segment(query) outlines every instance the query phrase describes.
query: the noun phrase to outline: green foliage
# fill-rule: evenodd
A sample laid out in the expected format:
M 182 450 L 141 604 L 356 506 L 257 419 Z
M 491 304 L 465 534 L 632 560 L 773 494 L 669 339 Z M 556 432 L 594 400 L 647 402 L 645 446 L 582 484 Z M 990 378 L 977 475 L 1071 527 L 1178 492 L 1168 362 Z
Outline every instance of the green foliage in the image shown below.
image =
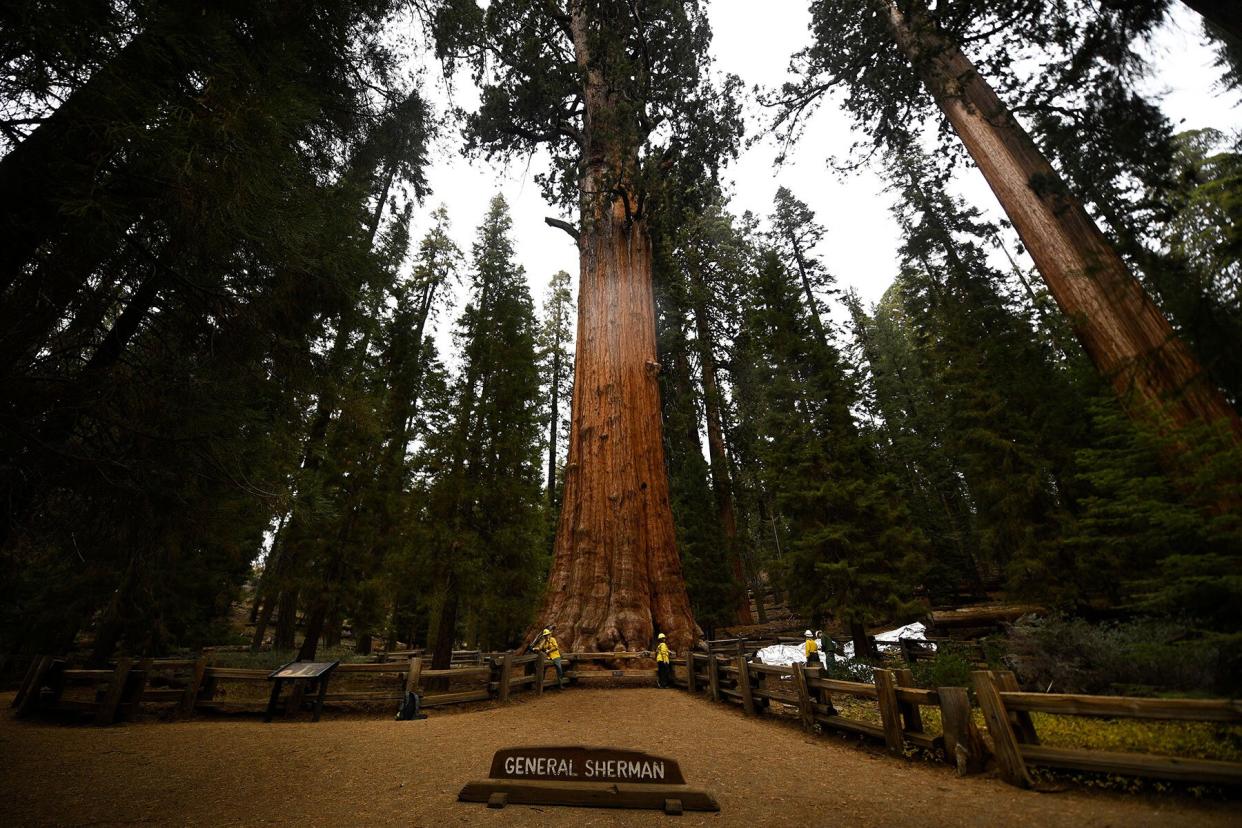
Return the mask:
M 1216 637 L 1196 636 L 1188 625 L 1165 620 L 1152 619 L 1096 624 L 1080 618 L 1055 617 L 1022 619 L 1007 631 L 1006 649 L 1009 661 L 1023 684 L 1044 691 L 1104 694 L 1177 691 L 1195 693 L 1237 692 L 1237 673 L 1221 672 L 1231 643 Z M 1237 643 L 1232 642 L 1232 655 L 1236 661 Z
M 941 642 L 934 657 L 930 660 L 916 662 L 911 668 L 918 686 L 927 688 L 950 687 L 972 687 L 971 672 L 977 668 L 962 651 L 945 642 Z
M 434 477 L 429 493 L 430 555 L 424 566 L 437 585 L 444 583 L 481 622 L 480 637 L 493 647 L 512 646 L 529 621 L 547 565 L 542 492 L 540 486 L 541 407 L 536 356 L 534 307 L 522 268 L 513 261 L 510 215 L 503 198 L 494 197 L 472 250 L 471 298 L 458 321 L 455 337 L 463 361 L 454 386 L 448 429 L 429 436 L 430 468 Z
M 722 160 L 733 153 L 741 131 L 736 78 L 716 89 L 708 75 L 710 31 L 703 8 L 694 0 L 659 0 L 643 3 L 641 13 L 626 3 L 596 0 L 564 6 L 539 0 L 494 0 L 483 7 L 471 0 L 421 0 L 416 4 L 430 24 L 436 50 L 450 73 L 459 65 L 467 66 L 481 87 L 481 107 L 466 117 L 466 137 L 471 149 L 505 159 L 523 157 L 543 146 L 551 156 L 551 172 L 536 176 L 547 198 L 556 204 L 579 205 L 583 153 L 594 148 L 613 147 L 608 163 L 618 166 L 611 171 L 635 199 L 658 193 L 665 174 L 660 163 L 648 163 L 679 152 L 689 167 L 713 172 Z M 584 67 L 607 84 L 606 101 L 584 96 L 584 86 L 589 79 Z M 588 106 L 598 108 L 587 121 L 585 117 Z
M 697 256 L 706 248 L 715 249 L 708 225 L 721 214 L 679 216 L 685 223 L 677 227 L 670 213 L 663 213 L 652 229 L 657 239 L 654 261 L 654 277 L 656 282 L 659 347 L 662 362 L 660 375 L 666 461 L 669 470 L 671 510 L 688 593 L 697 621 L 705 631 L 733 623 L 740 585 L 734 581 L 727 557 L 728 548 L 715 495 L 709 463 L 704 454 L 699 432 L 706 402 L 700 376 L 692 375 L 692 359 L 715 344 L 692 341 L 688 333 L 689 315 L 710 312 L 718 282 L 709 285 L 702 281 L 703 262 Z M 690 259 L 701 279 L 696 285 L 689 282 Z
M 543 305 L 543 315 L 537 339 L 542 383 L 547 404 L 546 449 L 548 453 L 546 487 L 550 506 L 556 507 L 560 500 L 556 495 L 568 447 L 574 366 L 575 307 L 571 287 L 571 277 L 566 271 L 558 271 L 550 280 Z M 550 508 L 548 512 L 550 533 L 554 533 L 557 514 L 557 508 Z
M 334 469 L 312 477 L 300 471 L 308 414 L 345 368 L 365 364 L 367 327 L 341 321 L 380 294 L 395 272 L 405 231 L 400 217 L 376 231 L 389 198 L 404 186 L 420 197 L 428 112 L 419 97 L 392 80 L 393 54 L 379 41 L 388 3 L 338 3 L 318 14 L 283 18 L 282 6 L 188 9 L 184 4 L 73 4 L 52 14 L 14 12 L 16 38 L 33 50 L 11 76 L 6 101 L 37 117 L 20 129 L 30 135 L 1 160 L 7 173 L 19 166 L 61 186 L 44 188 L 53 209 L 29 212 L 29 235 L 43 245 L 1 278 L 5 428 L 0 430 L 0 582 L 18 601 L 4 604 L 0 638 L 4 649 L 64 650 L 93 622 L 96 654 L 105 658 L 118 643 L 132 652 L 152 654 L 212 640 L 276 515 L 288 511 L 291 488 L 312 498 L 318 518 L 340 511 L 336 492 L 355 492 Z M 331 445 L 375 434 L 373 416 L 351 399 Z M 322 339 L 348 326 L 349 336 L 324 382 Z M 75 136 L 86 136 L 86 152 L 105 151 L 105 164 L 80 156 Z M 149 70 L 117 79 L 142 54 Z M 312 548 L 303 567 L 329 560 Z M 323 581 L 303 568 L 298 586 Z M 56 620 L 29 633 L 29 625 L 47 614 Z
M 851 625 L 865 625 L 908 609 L 913 584 L 920 574 L 925 537 L 911 524 L 893 475 L 877 471 L 874 449 L 855 425 L 851 411 L 858 396 L 835 348 L 811 334 L 810 310 L 804 302 L 805 292 L 776 251 L 765 250 L 750 286 L 734 355 L 735 383 L 750 389 L 739 402 L 739 418 L 760 435 L 754 449 L 764 489 L 769 493 L 789 535 L 780 574 L 793 604 L 813 619 L 827 613 Z
M 1090 750 L 1149 753 L 1236 762 L 1242 759 L 1242 727 L 1204 722 L 1167 722 L 1120 719 L 1104 721 L 1078 716 L 1059 716 L 1035 713 L 1032 718 L 1042 744 Z M 1105 787 L 1116 786 L 1096 781 L 1087 783 Z

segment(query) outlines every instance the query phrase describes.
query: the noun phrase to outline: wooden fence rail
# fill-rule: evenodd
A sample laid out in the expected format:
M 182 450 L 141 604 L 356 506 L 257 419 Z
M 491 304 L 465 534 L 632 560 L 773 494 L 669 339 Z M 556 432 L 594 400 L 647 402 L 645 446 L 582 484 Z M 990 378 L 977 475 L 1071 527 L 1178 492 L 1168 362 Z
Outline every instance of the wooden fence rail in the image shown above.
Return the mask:
M 909 670 L 875 670 L 875 683 L 844 681 L 821 676 L 818 668 L 756 664 L 748 662 L 745 656 L 729 657 L 718 654 L 693 653 L 687 658 L 674 659 L 676 684 L 696 693 L 704 691 L 714 700 L 737 702 L 748 715 L 760 714 L 775 702 L 795 708 L 804 729 L 810 730 L 814 725 L 882 740 L 889 751 L 900 756 L 908 745 L 943 752 L 946 759 L 963 773 L 980 769 L 986 759 L 985 747 L 971 717 L 968 691 L 964 688 L 943 688 L 938 691 L 916 688 Z M 880 724 L 840 715 L 833 701 L 833 695 L 873 700 L 878 708 Z M 920 709 L 925 707 L 939 708 L 943 725 L 941 734 L 927 733 Z
M 185 717 L 199 711 L 262 713 L 268 709 L 271 668 L 228 667 L 210 663 L 210 657 L 134 661 L 123 657 L 106 668 L 77 668 L 61 657 L 39 656 L 33 659 L 12 703 L 18 717 L 40 712 L 87 714 L 98 724 L 110 724 L 128 718 L 141 708 L 161 705 L 164 713 Z M 439 670 L 426 668 L 423 655 L 379 662 L 339 664 L 333 672 L 323 699 L 325 704 L 391 704 L 395 710 L 409 691 L 419 694 L 422 708 L 489 700 L 507 701 L 512 694 L 523 692 L 543 693 L 546 687 L 557 685 L 554 671 L 543 653 L 486 653 L 464 652 L 453 667 Z M 623 663 L 652 656 L 643 653 L 565 653 L 566 677 L 571 684 L 599 679 L 638 679 L 654 682 L 655 669 L 613 669 Z M 288 710 L 302 707 L 301 685 L 295 686 Z M 585 669 L 593 663 L 603 663 L 607 669 Z
M 897 756 L 911 746 L 937 751 L 962 774 L 981 770 L 993 754 L 1004 780 L 1023 787 L 1032 785 L 1028 765 L 1217 784 L 1242 785 L 1242 763 L 1136 753 L 1061 748 L 1041 745 L 1031 713 L 1153 720 L 1242 724 L 1242 700 L 1159 699 L 1021 692 L 1012 672 L 976 670 L 971 678 L 991 743 L 991 751 L 976 727 L 967 688 L 945 687 L 932 690 L 915 687 L 911 671 L 877 669 L 871 684 L 824 677 L 817 668 L 749 663 L 746 655 L 696 653 L 673 659 L 675 683 L 693 693 L 705 693 L 713 700 L 739 704 L 747 715 L 761 715 L 775 703 L 794 710 L 804 729 L 821 727 L 874 738 Z M 121 658 L 105 669 L 77 667 L 60 657 L 34 657 L 11 705 L 21 717 L 42 711 L 73 713 L 105 725 L 130 717 L 141 708 L 159 707 L 180 717 L 207 710 L 262 712 L 266 707 L 269 669 L 216 666 L 206 657 L 161 660 Z M 418 693 L 424 707 L 490 700 L 505 702 L 516 692 L 541 693 L 557 679 L 543 653 L 480 653 L 480 664 L 440 670 L 425 669 L 422 655 L 398 661 L 338 665 L 324 699 L 327 704 L 400 703 L 408 692 Z M 566 653 L 571 683 L 601 678 L 655 680 L 654 669 L 617 669 L 626 663 L 651 657 L 644 653 Z M 841 715 L 833 701 L 845 695 L 876 704 L 879 723 Z M 938 708 L 941 732 L 926 730 L 923 712 Z M 296 696 L 287 709 L 299 709 L 303 700 Z M 244 689 L 257 684 L 265 688 L 259 692 Z M 583 669 L 593 663 L 605 669 Z
M 1001 775 L 1012 784 L 1028 788 L 1033 783 L 1026 767 L 1036 765 L 1066 769 L 1228 785 L 1242 785 L 1242 763 L 1138 753 L 1061 748 L 1042 745 L 1030 715 L 1034 712 L 1061 715 L 1227 723 L 1242 723 L 1242 700 L 1154 699 L 1128 697 L 1020 692 L 1013 674 L 1008 671 L 985 671 L 971 673 L 977 696 L 991 735 Z

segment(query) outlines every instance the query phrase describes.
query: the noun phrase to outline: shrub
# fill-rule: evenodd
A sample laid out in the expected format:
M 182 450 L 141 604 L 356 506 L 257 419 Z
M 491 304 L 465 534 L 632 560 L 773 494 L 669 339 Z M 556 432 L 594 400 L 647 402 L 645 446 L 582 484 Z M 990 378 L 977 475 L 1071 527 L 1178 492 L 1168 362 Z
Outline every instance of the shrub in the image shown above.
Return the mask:
M 1223 670 L 1237 655 L 1237 642 L 1230 648 L 1224 636 L 1202 637 L 1183 624 L 1162 620 L 1143 619 L 1118 623 L 1095 624 L 1082 619 L 1070 619 L 1059 616 L 1036 618 L 1027 616 L 1011 626 L 1007 636 L 1007 659 L 1022 683 L 1039 690 L 1069 693 L 1226 692 L 1231 673 Z
M 941 644 L 932 660 L 916 662 L 911 669 L 919 686 L 932 688 L 943 687 L 971 687 L 971 671 L 975 669 L 970 660 L 950 644 Z
M 829 657 L 823 671 L 825 677 L 839 680 L 869 683 L 874 682 L 874 667 L 866 662 L 854 659 L 848 659 L 844 661 L 838 661 Z

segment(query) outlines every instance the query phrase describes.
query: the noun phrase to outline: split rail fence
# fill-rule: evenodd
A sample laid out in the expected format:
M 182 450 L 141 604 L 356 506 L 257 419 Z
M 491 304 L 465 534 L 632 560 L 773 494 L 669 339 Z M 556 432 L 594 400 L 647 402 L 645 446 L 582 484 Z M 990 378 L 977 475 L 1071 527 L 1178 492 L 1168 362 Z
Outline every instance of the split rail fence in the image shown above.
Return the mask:
M 87 715 L 99 724 L 111 724 L 131 717 L 140 709 L 185 717 L 197 711 L 262 713 L 267 710 L 270 669 L 217 666 L 209 658 L 142 660 L 120 658 L 106 668 L 79 667 L 60 657 L 42 656 L 34 658 L 11 705 L 19 718 L 41 712 Z M 558 682 L 552 666 L 542 653 L 526 654 L 510 653 L 475 653 L 447 669 L 430 669 L 421 655 L 378 663 L 341 663 L 334 669 L 323 701 L 328 705 L 402 703 L 407 692 L 419 693 L 422 708 L 491 700 L 506 702 L 514 692 L 541 692 Z M 569 653 L 566 658 L 566 678 L 570 683 L 625 679 L 655 680 L 655 669 L 578 669 L 593 662 L 638 659 L 642 654 L 616 653 Z M 301 687 L 295 687 L 292 709 L 302 707 Z
M 795 709 L 805 731 L 817 725 L 882 741 L 890 753 L 901 756 L 909 746 L 938 752 L 962 774 L 981 772 L 993 754 L 1003 780 L 1025 788 L 1034 784 L 1027 767 L 1033 766 L 1214 784 L 1242 785 L 1242 763 L 1141 753 L 1062 748 L 1041 745 L 1030 713 L 1230 724 L 1242 724 L 1242 700 L 1152 699 L 1131 697 L 1021 692 L 1013 672 L 981 670 L 972 674 L 975 693 L 991 746 L 976 723 L 967 687 L 943 687 L 933 690 L 915 687 L 910 669 L 875 669 L 873 684 L 822 677 L 818 668 L 750 664 L 744 656 L 696 653 L 675 660 L 674 683 L 694 693 L 706 693 L 712 700 L 738 703 L 747 715 L 762 714 L 775 701 Z M 875 701 L 880 724 L 839 714 L 832 697 L 846 696 Z M 939 733 L 929 731 L 923 713 L 937 708 L 941 725 Z
M 775 703 L 790 706 L 806 731 L 818 726 L 878 740 L 895 756 L 912 747 L 938 752 L 962 774 L 981 771 L 993 754 L 1003 779 L 1020 787 L 1033 784 L 1028 767 L 1035 766 L 1216 784 L 1242 785 L 1242 763 L 1139 753 L 1061 748 L 1041 744 L 1031 713 L 1242 725 L 1242 700 L 1161 699 L 1021 692 L 1012 672 L 979 670 L 972 675 L 975 694 L 989 740 L 977 725 L 966 687 L 918 688 L 909 669 L 875 669 L 872 683 L 839 680 L 823 676 L 818 668 L 753 664 L 746 654 L 697 653 L 673 659 L 675 683 L 693 693 L 706 693 L 712 700 L 736 703 L 749 715 L 761 714 Z M 117 722 L 144 711 L 184 717 L 202 711 L 263 713 L 267 707 L 270 669 L 216 666 L 207 655 L 193 659 L 137 660 L 121 658 L 104 669 L 74 666 L 62 657 L 43 656 L 34 658 L 12 703 L 19 717 L 52 711 L 85 716 L 102 725 Z M 482 653 L 446 670 L 429 669 L 421 655 L 378 663 L 350 663 L 337 665 L 324 698 L 326 704 L 399 704 L 408 692 L 418 692 L 423 708 L 492 700 L 506 703 L 516 693 L 541 693 L 558 680 L 544 654 Z M 568 653 L 566 677 L 571 683 L 629 680 L 653 683 L 656 670 L 615 667 L 650 655 L 641 653 Z M 833 701 L 852 696 L 875 704 L 879 723 L 841 714 Z M 300 709 L 304 700 L 295 696 L 288 709 Z M 601 661 L 614 669 L 597 669 Z
M 969 695 L 965 688 L 922 689 L 915 686 L 910 670 L 876 670 L 873 684 L 822 677 L 818 668 L 808 668 L 801 665 L 783 666 L 750 663 L 744 656 L 726 657 L 714 654 L 694 653 L 688 658 L 674 659 L 674 683 L 694 693 L 705 692 L 712 700 L 738 702 L 748 715 L 759 714 L 777 702 L 796 708 L 803 728 L 809 730 L 816 726 L 879 739 L 893 755 L 903 755 L 907 746 L 939 751 L 963 773 L 980 769 L 986 757 L 982 739 L 972 719 Z M 878 708 L 881 724 L 841 715 L 833 703 L 833 695 L 873 700 Z M 921 709 L 929 707 L 938 708 L 943 725 L 941 734 L 926 730 Z
M 1141 753 L 1062 748 L 1042 745 L 1030 713 L 1109 718 L 1242 724 L 1242 700 L 1160 699 L 1130 697 L 1021 692 L 1012 672 L 976 671 L 972 675 L 976 695 L 989 730 L 1000 773 L 1009 783 L 1028 788 L 1032 782 L 1027 766 L 1034 765 L 1073 770 L 1119 774 L 1199 783 L 1242 785 L 1242 763 Z

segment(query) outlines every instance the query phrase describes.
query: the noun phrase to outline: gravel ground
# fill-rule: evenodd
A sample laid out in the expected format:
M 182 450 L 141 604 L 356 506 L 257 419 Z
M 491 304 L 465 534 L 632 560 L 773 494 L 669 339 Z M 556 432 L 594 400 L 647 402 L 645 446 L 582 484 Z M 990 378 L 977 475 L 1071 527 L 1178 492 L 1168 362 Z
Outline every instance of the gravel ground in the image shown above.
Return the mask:
M 1084 792 L 1039 793 L 1020 791 L 990 777 L 959 778 L 944 766 L 894 759 L 831 737 L 806 735 L 790 723 L 746 717 L 737 709 L 672 690 L 577 689 L 459 712 L 432 710 L 427 721 L 405 722 L 328 713 L 321 722 L 215 718 L 176 722 L 140 722 L 105 728 L 0 719 L 0 819 L 6 826 L 158 824 L 227 825 L 283 824 L 320 825 L 543 825 L 563 820 L 572 825 L 682 824 L 687 825 L 892 826 L 1236 826 L 1242 823 L 1242 804 Z M 715 794 L 722 812 L 668 817 L 660 812 L 514 807 L 498 810 L 455 801 L 462 783 L 486 776 L 493 751 L 503 747 L 542 744 L 583 744 L 638 749 L 678 759 L 689 784 Z

